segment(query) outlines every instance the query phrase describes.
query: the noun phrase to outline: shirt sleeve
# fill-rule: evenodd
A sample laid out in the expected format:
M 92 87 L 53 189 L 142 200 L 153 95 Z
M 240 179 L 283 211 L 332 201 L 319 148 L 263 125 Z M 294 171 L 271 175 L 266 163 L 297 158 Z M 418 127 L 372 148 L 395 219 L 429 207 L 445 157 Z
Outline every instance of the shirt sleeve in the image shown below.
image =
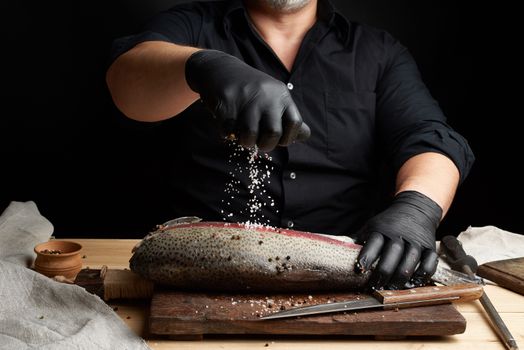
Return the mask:
M 386 155 L 386 160 L 394 167 L 395 174 L 408 159 L 418 154 L 426 152 L 435 152 L 443 154 L 452 160 L 459 170 L 461 183 L 467 176 L 474 161 L 474 155 L 465 138 L 452 129 L 447 123 L 444 115 L 438 104 L 432 97 L 422 80 L 414 59 L 405 47 L 391 37 L 387 37 L 386 41 L 388 56 L 381 75 L 377 83 L 377 114 L 377 131 L 381 146 Z
M 140 43 L 148 41 L 161 41 L 190 46 L 196 46 L 202 23 L 202 14 L 196 5 L 190 4 L 182 4 L 160 13 L 153 17 L 144 27 L 140 33 L 116 39 L 112 45 L 110 57 L 110 64 L 121 55 Z

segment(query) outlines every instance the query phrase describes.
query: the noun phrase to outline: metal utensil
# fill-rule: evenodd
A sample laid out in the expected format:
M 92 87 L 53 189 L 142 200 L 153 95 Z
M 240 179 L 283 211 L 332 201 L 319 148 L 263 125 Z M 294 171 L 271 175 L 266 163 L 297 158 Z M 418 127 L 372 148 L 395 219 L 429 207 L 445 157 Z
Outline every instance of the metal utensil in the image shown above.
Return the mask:
M 383 309 L 391 309 L 412 307 L 442 304 L 459 301 L 467 301 L 479 299 L 483 292 L 483 287 L 475 283 L 470 283 L 466 284 L 459 284 L 451 286 L 431 286 L 415 288 L 404 290 L 384 290 L 376 291 L 371 295 L 363 295 L 359 299 L 347 301 L 301 307 L 282 311 L 259 318 L 264 320 L 329 313 L 338 312 L 380 308 Z
M 475 283 L 485 285 L 484 281 L 481 277 L 475 276 L 473 278 L 469 276 L 465 273 L 450 269 L 439 265 L 435 273 L 431 278 L 432 281 L 445 285 L 451 285 L 467 283 Z
M 478 265 L 474 257 L 467 255 L 458 239 L 453 236 L 444 236 L 441 241 L 441 249 L 445 255 L 447 261 L 452 268 L 463 271 L 472 279 L 476 278 L 475 272 L 476 272 Z M 480 301 L 487 313 L 495 331 L 506 347 L 511 350 L 517 350 L 518 348 L 516 341 L 486 294 L 484 294 L 480 297 Z

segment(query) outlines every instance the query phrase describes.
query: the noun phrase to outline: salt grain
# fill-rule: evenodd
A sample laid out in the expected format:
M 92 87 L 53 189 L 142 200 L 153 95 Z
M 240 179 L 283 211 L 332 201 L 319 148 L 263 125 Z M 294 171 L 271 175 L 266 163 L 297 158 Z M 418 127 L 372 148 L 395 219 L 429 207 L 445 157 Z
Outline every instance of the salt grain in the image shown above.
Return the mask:
M 247 191 L 249 195 L 246 211 L 250 217 L 247 221 L 241 215 L 245 211 L 236 212 L 232 206 L 231 201 L 222 200 L 221 202 L 226 208 L 221 210 L 224 221 L 242 222 L 248 228 L 254 228 L 268 225 L 270 221 L 262 214 L 262 207 L 275 207 L 275 202 L 266 192 L 265 186 L 270 183 L 269 179 L 274 168 L 272 161 L 272 157 L 265 153 L 260 155 L 256 146 L 251 149 L 246 149 L 234 141 L 232 140 L 226 142 L 231 149 L 228 162 L 233 168 L 229 173 L 230 179 L 226 184 L 224 191 L 232 201 L 235 197 L 240 194 L 241 181 L 236 179 L 236 174 L 242 174 L 243 172 L 247 174 Z M 260 170 L 265 167 L 265 171 Z

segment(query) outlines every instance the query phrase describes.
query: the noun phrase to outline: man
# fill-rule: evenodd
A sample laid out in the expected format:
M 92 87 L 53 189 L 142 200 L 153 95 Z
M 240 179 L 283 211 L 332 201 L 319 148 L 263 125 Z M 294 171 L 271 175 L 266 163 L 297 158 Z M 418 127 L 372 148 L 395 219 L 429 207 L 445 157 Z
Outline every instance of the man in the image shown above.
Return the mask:
M 451 203 L 458 184 L 466 177 L 474 158 L 466 141 L 445 123 L 445 118 L 421 80 L 414 61 L 406 49 L 387 33 L 348 21 L 326 0 L 234 0 L 180 5 L 153 18 L 142 34 L 116 40 L 114 48 L 114 61 L 107 73 L 107 81 L 115 103 L 128 118 L 149 122 L 166 120 L 174 155 L 172 180 L 175 215 L 199 215 L 206 219 L 223 219 L 223 205 L 237 206 L 237 213 L 249 198 L 249 178 L 236 174 L 236 193 L 224 199 L 224 185 L 231 179 L 231 153 L 237 154 L 223 138 L 228 135 L 236 137 L 245 148 L 256 146 L 270 155 L 260 163 L 274 170 L 261 195 L 267 191 L 277 204 L 258 206 L 270 225 L 324 233 L 353 235 L 364 245 L 357 262 L 357 269 L 367 270 L 378 260 L 369 285 L 374 288 L 401 288 L 408 282 L 420 283 L 427 280 L 436 270 L 435 230 Z M 394 196 L 385 210 L 377 212 L 380 183 L 390 172 L 396 177 Z M 250 161 L 239 157 L 240 169 Z M 235 221 L 247 218 L 236 214 Z

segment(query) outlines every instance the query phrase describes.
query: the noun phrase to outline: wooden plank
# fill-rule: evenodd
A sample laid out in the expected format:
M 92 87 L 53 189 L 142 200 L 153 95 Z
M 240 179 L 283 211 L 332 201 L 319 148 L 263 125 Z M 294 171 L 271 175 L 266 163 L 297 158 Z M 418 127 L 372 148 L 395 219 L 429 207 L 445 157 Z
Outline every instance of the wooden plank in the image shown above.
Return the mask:
M 146 338 L 149 346 L 154 350 L 169 350 L 173 349 L 182 350 L 224 350 L 268 349 L 289 350 L 344 350 L 351 348 L 362 350 L 386 349 L 391 350 L 420 349 L 459 350 L 506 350 L 490 326 L 483 310 L 478 301 L 455 304 L 467 321 L 467 329 L 464 333 L 448 337 L 413 337 L 400 341 L 377 341 L 372 337 L 327 337 L 317 336 L 313 338 L 299 335 L 293 336 L 265 335 L 254 336 L 212 335 L 206 336 L 202 342 L 173 341 L 159 336 L 148 336 L 147 327 L 149 305 L 136 302 L 127 302 L 119 300 L 110 302 L 111 306 L 118 307 L 117 313 L 133 332 Z M 140 240 L 96 239 L 85 239 L 71 238 L 85 247 L 84 254 L 88 255 L 84 261 L 84 267 L 99 268 L 103 265 L 107 265 L 111 268 L 123 268 L 128 267 L 128 261 L 131 255 L 131 248 Z M 524 342 L 524 296 L 497 286 L 486 285 L 485 290 L 521 347 Z
M 361 298 L 358 294 L 341 293 L 308 295 L 275 295 L 271 296 L 253 295 L 234 295 L 179 292 L 178 291 L 156 291 L 152 300 L 149 321 L 150 334 L 166 335 L 239 334 L 306 335 L 353 335 L 404 336 L 437 336 L 457 334 L 464 332 L 466 325 L 465 318 L 451 305 L 441 305 L 395 310 L 384 310 L 360 312 L 339 313 L 289 319 L 262 320 L 258 318 L 284 308 Z
M 89 267 L 92 269 L 100 269 L 102 265 L 106 265 L 110 268 L 119 269 L 129 268 L 129 260 L 132 254 L 132 248 L 141 240 L 135 239 L 121 239 L 117 240 L 103 239 L 63 239 L 76 242 L 82 245 L 81 253 L 83 257 L 83 268 Z
M 516 292 L 520 294 L 524 295 L 524 257 L 520 258 L 510 259 L 489 262 L 479 266 L 477 273 L 480 276 L 495 282 L 501 286 Z

